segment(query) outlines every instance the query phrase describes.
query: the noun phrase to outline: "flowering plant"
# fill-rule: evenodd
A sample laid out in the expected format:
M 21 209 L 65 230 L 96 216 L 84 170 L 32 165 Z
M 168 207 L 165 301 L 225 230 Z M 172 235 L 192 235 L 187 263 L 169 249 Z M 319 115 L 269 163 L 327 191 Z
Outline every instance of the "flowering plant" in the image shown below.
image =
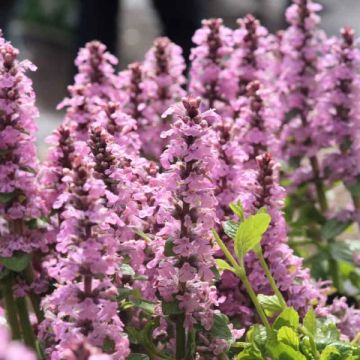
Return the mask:
M 118 60 L 97 40 L 81 48 L 75 63 L 79 70 L 66 98 L 58 107 L 66 109 L 64 122 L 50 135 L 48 157 L 44 163 L 37 162 L 35 143 L 36 97 L 26 71 L 36 69 L 30 62 L 18 60 L 18 51 L 0 35 L 0 359 L 98 360 L 317 359 L 357 359 L 360 355 L 360 310 L 355 306 L 360 287 L 360 240 L 349 239 L 360 220 L 359 110 L 360 54 L 353 30 L 345 27 L 339 37 L 328 38 L 318 28 L 320 6 L 311 0 L 295 0 L 285 13 L 290 26 L 274 36 L 251 15 L 239 20 L 236 31 L 225 27 L 221 19 L 205 19 L 195 35 L 188 81 L 184 75 L 185 63 L 179 47 L 166 38 L 158 38 L 143 60 L 118 73 L 115 68 Z M 344 207 L 338 199 L 349 199 Z

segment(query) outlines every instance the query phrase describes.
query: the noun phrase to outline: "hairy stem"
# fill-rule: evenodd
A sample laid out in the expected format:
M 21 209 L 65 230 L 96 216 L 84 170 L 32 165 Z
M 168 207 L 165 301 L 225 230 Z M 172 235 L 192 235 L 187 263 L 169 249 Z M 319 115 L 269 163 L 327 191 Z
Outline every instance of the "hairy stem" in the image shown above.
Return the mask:
M 44 315 L 41 309 L 40 302 L 40 297 L 32 291 L 29 293 L 29 297 L 35 314 L 39 323 L 43 321 L 44 319 Z M 26 281 L 29 285 L 33 282 L 34 278 L 32 266 L 30 263 L 27 268 L 24 270 L 23 274 Z
M 16 304 L 22 329 L 23 334 L 23 338 L 26 345 L 36 350 L 36 340 L 32 325 L 31 324 L 25 298 L 24 297 L 20 297 L 16 299 Z
M 186 347 L 186 336 L 184 324 L 184 315 L 182 314 L 177 316 L 176 317 L 176 323 L 175 321 L 176 329 L 176 360 L 183 360 L 185 359 Z
M 12 274 L 6 276 L 2 281 L 2 288 L 5 306 L 6 315 L 7 321 L 10 327 L 13 340 L 21 340 L 21 333 L 19 324 L 17 316 L 17 311 L 13 294 L 12 289 L 13 282 L 12 279 Z
M 273 277 L 266 261 L 263 255 L 261 248 L 259 249 L 261 250 L 256 252 L 256 253 L 267 278 L 270 284 L 272 289 L 277 297 L 282 307 L 285 308 L 287 307 L 287 304 L 275 281 Z

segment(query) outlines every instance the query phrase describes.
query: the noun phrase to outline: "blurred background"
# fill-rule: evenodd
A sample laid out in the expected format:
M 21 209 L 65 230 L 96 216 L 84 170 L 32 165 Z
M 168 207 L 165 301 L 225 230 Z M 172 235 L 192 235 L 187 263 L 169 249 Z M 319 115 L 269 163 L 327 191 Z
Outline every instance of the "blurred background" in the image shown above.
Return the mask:
M 46 150 L 44 139 L 61 121 L 63 113 L 55 110 L 56 106 L 67 94 L 66 87 L 71 84 L 75 69 L 73 63 L 78 48 L 88 41 L 94 39 L 102 40 L 119 59 L 119 69 L 123 69 L 130 62 L 142 59 L 155 37 L 165 35 L 183 47 L 186 57 L 190 51 L 192 34 L 200 25 L 202 17 L 222 17 L 226 25 L 236 28 L 236 19 L 250 13 L 259 18 L 272 32 L 286 26 L 284 19 L 284 10 L 288 4 L 289 0 L 0 0 L 0 27 L 8 40 L 21 50 L 21 58 L 29 58 L 39 69 L 31 75 L 37 95 L 37 104 L 40 110 L 38 141 L 40 150 L 40 157 L 44 157 Z M 360 0 L 323 0 L 322 26 L 329 35 L 337 33 L 340 27 L 345 25 L 354 27 L 360 33 L 360 21 L 359 23 Z

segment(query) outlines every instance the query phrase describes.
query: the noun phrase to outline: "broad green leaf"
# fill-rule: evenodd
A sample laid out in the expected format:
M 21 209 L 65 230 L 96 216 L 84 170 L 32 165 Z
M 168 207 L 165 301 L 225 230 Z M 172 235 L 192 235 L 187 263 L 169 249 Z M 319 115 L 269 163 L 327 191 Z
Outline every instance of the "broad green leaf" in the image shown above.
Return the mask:
M 316 317 L 313 308 L 310 308 L 306 314 L 303 321 L 303 325 L 310 335 L 314 337 L 316 333 Z
M 294 329 L 297 329 L 299 325 L 299 316 L 295 309 L 291 307 L 287 307 L 289 308 L 284 309 L 280 315 L 278 316 L 273 325 L 274 330 L 279 330 L 282 326 L 286 326 L 290 327 Z
M 360 182 L 356 183 L 352 185 L 348 186 L 348 188 L 352 195 L 357 196 L 355 197 L 360 197 Z
M 122 263 L 119 267 L 119 269 L 122 275 L 128 276 L 132 277 L 135 276 L 135 272 L 133 268 L 128 264 L 124 263 Z
M 241 221 L 245 220 L 244 219 L 244 209 L 240 201 L 239 201 L 235 203 L 233 202 L 229 204 L 230 209 L 234 212 L 234 214 L 238 216 Z
M 299 346 L 299 338 L 297 334 L 292 328 L 286 326 L 282 326 L 278 331 L 277 336 L 278 341 L 279 341 L 288 345 L 292 347 L 297 350 Z
M 180 310 L 178 301 L 166 302 L 163 301 L 162 304 L 162 310 L 164 315 L 178 315 L 184 313 L 182 312 L 184 311 Z
M 330 345 L 328 346 L 327 346 L 321 354 L 320 359 L 321 360 L 340 360 L 340 354 L 338 350 L 337 350 L 335 346 Z
M 9 202 L 14 199 L 17 195 L 18 194 L 14 191 L 15 192 L 7 193 L 0 193 L 0 202 L 1 204 L 5 204 Z
M 146 354 L 132 353 L 134 354 L 130 354 L 126 359 L 127 360 L 150 360 L 150 359 Z
M 236 233 L 237 230 L 239 225 L 237 222 L 230 220 L 229 220 L 225 222 L 223 227 L 225 234 L 231 238 L 231 239 L 235 239 Z
M 167 257 L 173 256 L 176 254 L 173 251 L 174 243 L 172 238 L 170 238 L 165 242 L 164 251 L 164 255 Z
M 219 271 L 221 272 L 225 270 L 231 271 L 231 272 L 235 273 L 235 269 L 229 264 L 224 260 L 222 259 L 216 259 L 216 264 Z
M 139 289 L 135 289 L 124 287 L 122 287 L 118 289 L 118 295 L 117 300 L 120 301 L 121 301 L 130 297 L 131 295 L 131 297 L 140 299 L 141 297 L 141 292 Z
M 20 272 L 24 270 L 28 265 L 29 264 L 31 259 L 31 255 L 30 254 L 22 253 L 14 253 L 11 258 L 1 257 L 0 258 L 0 263 L 2 264 L 8 269 L 15 272 Z
M 351 223 L 352 222 L 346 221 L 348 222 L 342 222 L 336 219 L 330 219 L 325 223 L 321 230 L 321 235 L 323 239 L 328 240 L 336 238 L 339 235 L 346 230 Z
M 271 355 L 271 359 L 274 360 L 306 360 L 306 357 L 298 350 L 296 350 L 292 347 L 284 343 L 277 341 L 272 340 L 267 343 L 267 348 L 269 352 Z
M 230 330 L 228 325 L 229 323 L 228 319 L 225 315 L 221 314 L 215 314 L 214 316 L 213 325 L 210 331 L 211 336 L 214 338 L 226 340 L 229 344 L 233 341 L 232 334 Z
M 153 315 L 154 313 L 155 308 L 155 304 L 152 302 L 142 299 L 138 299 L 134 298 L 136 299 L 131 299 L 131 303 L 136 307 L 141 309 L 150 315 Z
M 335 260 L 342 261 L 352 264 L 353 264 L 353 254 L 357 252 L 360 252 L 360 241 L 358 240 L 346 240 L 344 241 L 339 241 L 332 243 L 330 247 L 330 251 L 331 255 Z
M 256 247 L 260 242 L 263 235 L 267 229 L 271 221 L 271 217 L 267 214 L 262 213 L 260 214 L 253 215 L 244 220 L 239 226 L 236 233 L 235 244 L 235 252 L 239 259 L 242 259 L 248 252 Z
M 246 338 L 249 343 L 253 344 L 253 346 L 257 348 L 260 352 L 265 353 L 266 350 L 265 345 L 266 347 L 267 337 L 267 333 L 265 327 L 261 325 L 254 325 L 247 331 L 246 336 Z
M 244 349 L 238 356 L 237 354 L 236 360 L 264 360 L 264 358 L 260 351 L 257 349 L 252 347 Z
M 281 311 L 282 307 L 277 296 L 275 295 L 268 295 L 258 294 L 257 296 L 258 300 L 262 306 L 266 314 L 271 317 L 276 313 Z

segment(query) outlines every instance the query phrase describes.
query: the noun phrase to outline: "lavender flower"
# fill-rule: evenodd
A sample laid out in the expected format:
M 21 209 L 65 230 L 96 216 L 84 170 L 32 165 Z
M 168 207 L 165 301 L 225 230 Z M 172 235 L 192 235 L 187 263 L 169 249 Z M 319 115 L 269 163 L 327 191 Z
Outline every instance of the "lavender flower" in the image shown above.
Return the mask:
M 205 331 L 199 338 L 199 345 L 202 341 L 206 345 L 210 345 L 209 334 L 205 333 L 211 329 L 215 313 L 214 307 L 217 303 L 216 290 L 214 286 L 214 275 L 211 269 L 214 265 L 213 254 L 214 250 L 210 241 L 210 229 L 214 226 L 216 219 L 215 211 L 216 201 L 214 194 L 214 185 L 210 178 L 211 170 L 214 165 L 214 151 L 209 140 L 210 133 L 207 122 L 213 122 L 217 116 L 213 111 L 207 111 L 203 113 L 199 112 L 200 100 L 191 97 L 182 99 L 182 104 L 171 107 L 165 115 L 172 114 L 174 121 L 171 129 L 163 136 L 170 136 L 170 143 L 160 159 L 165 171 L 162 176 L 163 190 L 169 192 L 169 202 L 167 206 L 167 216 L 165 225 L 158 234 L 169 240 L 172 248 L 172 254 L 167 254 L 159 265 L 156 284 L 160 298 L 163 302 L 176 302 L 185 317 L 177 319 L 189 331 L 196 325 L 200 325 Z M 227 347 L 227 343 L 218 339 L 215 348 L 205 347 L 203 351 L 217 354 Z
M 0 250 L 0 256 L 9 257 L 16 251 L 29 252 L 43 248 L 47 245 L 37 230 L 31 228 L 28 222 L 43 215 L 44 207 L 36 181 L 36 173 L 38 169 L 38 163 L 36 157 L 35 140 L 34 136 L 36 129 L 34 119 L 39 115 L 35 104 L 35 97 L 31 81 L 24 73 L 28 70 L 36 70 L 35 66 L 28 61 L 17 61 L 19 52 L 11 44 L 0 37 L 0 110 L 1 114 L 0 123 L 0 212 L 1 224 L 0 231 L 1 235 Z
M 160 156 L 166 145 L 165 140 L 160 137 L 161 132 L 169 129 L 170 125 L 168 119 L 161 118 L 161 116 L 167 108 L 175 102 L 179 101 L 184 94 L 182 87 L 185 82 L 185 78 L 183 74 L 185 69 L 185 63 L 182 54 L 181 48 L 173 43 L 167 38 L 159 38 L 154 41 L 153 47 L 147 52 L 143 66 L 144 74 L 144 88 L 147 89 L 147 103 L 143 113 L 146 120 L 145 130 L 141 132 L 141 138 L 145 155 L 156 158 Z
M 222 115 L 231 114 L 231 109 L 229 105 L 230 100 L 234 99 L 237 91 L 237 87 L 235 74 L 229 65 L 229 60 L 233 52 L 233 48 L 232 31 L 223 25 L 221 19 L 211 19 L 209 20 L 203 20 L 201 29 L 197 30 L 193 38 L 193 42 L 198 46 L 192 49 L 190 59 L 192 62 L 190 73 L 190 80 L 189 89 L 192 94 L 202 97 L 205 101 L 204 106 L 210 108 L 216 108 Z
M 64 179 L 67 189 L 58 197 L 54 207 L 65 207 L 62 215 L 63 219 L 60 230 L 57 236 L 57 250 L 59 254 L 59 259 L 56 265 L 48 273 L 57 280 L 58 285 L 54 292 L 43 300 L 43 304 L 55 341 L 54 347 L 50 349 L 53 359 L 62 359 L 74 343 L 85 341 L 102 350 L 106 345 L 114 359 L 125 359 L 129 352 L 127 338 L 123 331 L 123 325 L 117 313 L 116 290 L 110 278 L 116 271 L 118 262 L 117 243 L 110 230 L 113 219 L 110 212 L 104 205 L 105 186 L 103 182 L 94 178 L 93 172 L 83 160 L 84 155 L 89 151 L 79 142 L 77 148 L 79 155 L 74 161 L 72 169 Z

